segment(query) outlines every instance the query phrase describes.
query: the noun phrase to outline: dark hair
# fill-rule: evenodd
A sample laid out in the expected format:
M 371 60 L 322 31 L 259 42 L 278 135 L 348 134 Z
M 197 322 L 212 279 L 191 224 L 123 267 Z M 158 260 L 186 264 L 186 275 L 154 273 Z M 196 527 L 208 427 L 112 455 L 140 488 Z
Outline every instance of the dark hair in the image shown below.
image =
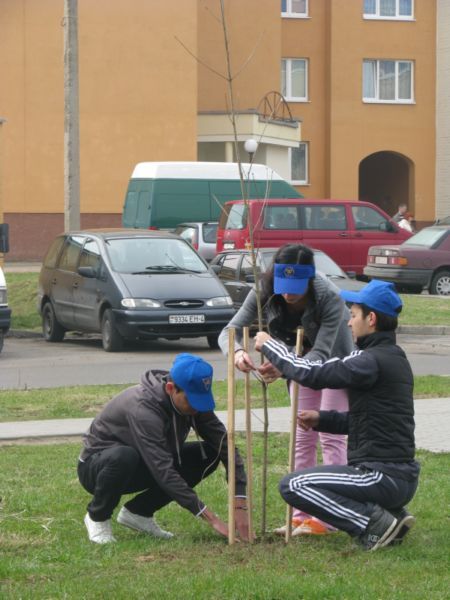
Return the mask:
M 358 304 L 361 308 L 364 317 L 367 317 L 370 312 L 373 312 L 376 316 L 376 331 L 393 331 L 397 329 L 398 323 L 398 316 L 393 317 L 384 313 L 379 312 L 372 309 L 364 304 Z M 400 308 L 399 313 L 401 312 L 401 306 Z
M 267 302 L 274 294 L 274 264 L 291 264 L 314 265 L 314 254 L 312 249 L 307 246 L 300 244 L 286 244 L 280 247 L 274 256 L 272 263 L 268 270 L 263 274 L 261 282 L 262 294 L 262 303 Z M 311 278 L 309 284 L 307 294 L 314 295 L 313 278 Z

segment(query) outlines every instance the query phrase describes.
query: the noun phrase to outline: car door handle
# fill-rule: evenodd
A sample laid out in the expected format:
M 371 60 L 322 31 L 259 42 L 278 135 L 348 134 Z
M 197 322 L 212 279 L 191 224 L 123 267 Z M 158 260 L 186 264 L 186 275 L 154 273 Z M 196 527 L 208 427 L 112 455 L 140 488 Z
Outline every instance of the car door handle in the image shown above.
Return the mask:
M 57 279 L 55 277 L 53 280 L 52 278 L 51 284 L 53 285 L 57 283 Z
M 346 232 L 340 232 L 339 235 L 339 237 L 349 237 L 349 234 Z

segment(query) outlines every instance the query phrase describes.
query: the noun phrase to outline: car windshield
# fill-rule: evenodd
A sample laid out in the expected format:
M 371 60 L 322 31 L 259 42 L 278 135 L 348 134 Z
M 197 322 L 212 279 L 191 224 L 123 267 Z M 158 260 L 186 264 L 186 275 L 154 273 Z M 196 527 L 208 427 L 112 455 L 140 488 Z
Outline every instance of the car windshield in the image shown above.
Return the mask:
M 204 223 L 203 226 L 203 237 L 205 242 L 208 243 L 215 243 L 217 239 L 217 233 L 218 223 Z
M 437 227 L 428 227 L 423 229 L 402 243 L 402 246 L 417 246 L 430 247 L 439 241 L 442 236 L 446 235 L 447 231 L 448 230 Z
M 189 244 L 182 240 L 167 238 L 133 237 L 131 238 L 111 238 L 107 240 L 106 245 L 109 257 L 114 270 L 121 273 L 142 273 L 163 272 L 172 273 L 182 271 L 201 273 L 208 271 L 207 267 Z
M 319 271 L 329 277 L 346 277 L 346 274 L 344 272 L 329 256 L 322 252 L 315 250 L 314 253 L 314 260 L 317 271 Z

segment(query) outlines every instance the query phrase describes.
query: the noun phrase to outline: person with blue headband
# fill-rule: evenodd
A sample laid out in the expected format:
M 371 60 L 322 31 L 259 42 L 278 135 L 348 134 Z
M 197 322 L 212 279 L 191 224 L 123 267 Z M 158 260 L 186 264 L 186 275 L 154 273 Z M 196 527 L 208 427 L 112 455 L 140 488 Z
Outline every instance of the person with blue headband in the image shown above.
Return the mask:
M 280 493 L 287 503 L 311 514 L 352 536 L 364 549 L 373 551 L 388 545 L 401 543 L 416 520 L 404 507 L 413 497 L 417 488 L 420 466 L 415 460 L 413 376 L 410 364 L 404 352 L 396 343 L 395 332 L 402 303 L 392 283 L 373 280 L 359 292 L 341 291 L 341 297 L 352 305 L 349 324 L 358 349 L 342 359 L 333 358 L 327 361 L 311 361 L 292 352 L 283 344 L 263 332 L 257 332 L 254 345 L 285 377 L 316 389 L 347 387 L 349 392 L 349 408 L 348 412 L 305 410 L 300 412 L 298 423 L 302 429 L 348 435 L 348 466 L 323 466 L 299 470 L 286 476 L 280 483 Z
M 316 271 L 314 263 L 314 253 L 309 247 L 299 244 L 287 244 L 278 249 L 274 257 L 272 266 L 261 277 L 261 301 L 268 330 L 272 336 L 290 346 L 295 348 L 297 327 L 302 327 L 304 331 L 302 355 L 311 360 L 326 360 L 332 356 L 343 357 L 355 349 L 347 325 L 349 312 L 339 294 L 338 288 L 324 275 Z M 341 465 L 347 462 L 346 435 L 335 436 L 326 432 L 306 431 L 298 427 L 296 433 L 295 456 L 295 469 L 314 467 L 317 463 L 317 447 L 320 440 L 324 465 Z M 251 358 L 242 348 L 242 327 L 253 325 L 257 316 L 256 295 L 254 289 L 248 295 L 240 309 L 219 336 L 219 344 L 225 355 L 228 351 L 228 331 L 231 327 L 236 329 L 236 338 L 234 364 L 239 371 L 248 372 L 257 369 Z M 299 410 L 330 410 L 345 411 L 349 408 L 346 389 L 330 389 L 316 390 L 301 385 L 298 392 Z M 295 508 L 293 514 L 292 535 L 320 535 L 332 532 L 334 528 L 314 518 L 307 512 Z M 268 384 L 281 375 L 267 360 L 260 372 Z M 275 529 L 275 533 L 285 535 L 285 525 Z

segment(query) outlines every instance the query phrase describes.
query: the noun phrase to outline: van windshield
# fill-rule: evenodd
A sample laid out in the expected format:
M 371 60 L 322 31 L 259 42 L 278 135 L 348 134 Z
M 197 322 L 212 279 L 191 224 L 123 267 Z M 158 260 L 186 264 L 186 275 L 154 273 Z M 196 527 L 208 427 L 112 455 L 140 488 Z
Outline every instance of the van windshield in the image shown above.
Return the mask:
M 188 271 L 200 273 L 206 272 L 208 268 L 189 244 L 182 240 L 167 238 L 134 237 L 130 238 L 108 238 L 106 245 L 112 267 L 116 272 L 125 273 L 165 272 L 172 273 L 178 271 Z
M 243 204 L 234 204 L 232 205 L 226 222 L 225 229 L 244 229 L 247 224 L 247 207 Z

